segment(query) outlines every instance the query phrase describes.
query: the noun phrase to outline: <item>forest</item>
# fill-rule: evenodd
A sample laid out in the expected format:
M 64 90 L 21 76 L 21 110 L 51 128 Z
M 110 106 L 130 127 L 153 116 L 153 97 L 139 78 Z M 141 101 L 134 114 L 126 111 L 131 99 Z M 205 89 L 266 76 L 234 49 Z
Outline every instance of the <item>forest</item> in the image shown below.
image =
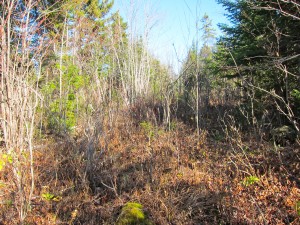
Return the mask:
M 222 34 L 217 36 L 212 24 L 212 19 L 206 14 L 196 19 L 201 42 L 195 42 L 186 50 L 187 54 L 178 72 L 155 57 L 150 50 L 149 41 L 150 24 L 145 23 L 144 33 L 136 33 L 132 25 L 133 21 L 126 21 L 119 11 L 114 10 L 114 0 L 0 0 L 0 125 L 0 225 L 69 224 L 163 225 L 224 224 L 300 224 L 300 2 L 296 0 L 216 0 L 225 9 L 229 24 L 219 24 Z

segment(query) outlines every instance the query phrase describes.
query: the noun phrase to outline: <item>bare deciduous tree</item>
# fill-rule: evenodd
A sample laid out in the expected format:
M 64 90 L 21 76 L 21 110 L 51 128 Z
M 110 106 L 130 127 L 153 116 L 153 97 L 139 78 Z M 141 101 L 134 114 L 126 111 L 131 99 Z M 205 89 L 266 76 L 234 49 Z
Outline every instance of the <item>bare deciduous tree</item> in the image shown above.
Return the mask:
M 35 8 L 39 2 L 37 1 L 29 1 L 23 2 L 12 0 L 2 1 L 2 12 L 0 20 L 1 54 L 1 60 L 0 64 L 1 72 L 1 127 L 5 144 L 5 149 L 1 149 L 1 153 L 9 155 L 12 159 L 13 177 L 17 194 L 15 201 L 19 212 L 20 223 L 24 222 L 34 191 L 34 170 L 33 147 L 34 126 L 36 111 L 40 98 L 38 91 L 38 82 L 40 71 L 40 60 L 43 41 L 43 35 L 41 31 L 36 17 L 32 15 Z

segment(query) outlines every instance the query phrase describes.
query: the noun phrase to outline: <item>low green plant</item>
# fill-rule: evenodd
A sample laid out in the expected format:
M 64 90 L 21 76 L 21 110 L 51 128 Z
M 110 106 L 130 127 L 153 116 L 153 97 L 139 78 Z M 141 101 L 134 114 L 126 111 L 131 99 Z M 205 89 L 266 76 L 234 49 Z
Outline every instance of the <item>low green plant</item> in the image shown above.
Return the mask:
M 143 210 L 143 206 L 141 204 L 134 202 L 127 202 L 123 207 L 119 218 L 118 219 L 116 224 L 119 225 L 150 225 L 152 224 L 148 219 Z
M 298 201 L 297 200 L 296 205 L 295 209 L 296 207 L 296 211 L 298 215 L 299 217 L 300 215 L 300 201 Z
M 44 200 L 49 201 L 60 201 L 61 199 L 61 197 L 59 196 L 57 196 L 51 193 L 47 192 L 45 193 L 44 193 L 41 195 Z
M 300 102 L 300 90 L 294 89 L 293 89 L 291 93 L 291 95 L 296 101 Z
M 150 122 L 144 121 L 140 123 L 140 125 L 143 129 L 145 133 L 148 138 L 149 145 L 151 144 L 151 140 L 154 136 L 155 133 L 153 132 L 155 131 L 153 126 Z
M 242 181 L 243 185 L 245 185 L 247 187 L 256 183 L 260 181 L 260 179 L 256 176 L 249 176 L 245 178 L 244 177 L 243 183 Z
M 169 126 L 169 130 L 172 131 L 176 130 L 177 126 L 177 123 L 173 121 L 171 122 L 170 122 Z
M 6 199 L 8 200 L 4 200 L 2 203 L 2 205 L 6 206 L 7 207 L 12 207 L 13 205 L 13 201 L 10 199 Z
M 11 164 L 13 161 L 13 159 L 11 155 L 7 154 L 0 154 L 0 172 L 8 162 L 9 163 Z

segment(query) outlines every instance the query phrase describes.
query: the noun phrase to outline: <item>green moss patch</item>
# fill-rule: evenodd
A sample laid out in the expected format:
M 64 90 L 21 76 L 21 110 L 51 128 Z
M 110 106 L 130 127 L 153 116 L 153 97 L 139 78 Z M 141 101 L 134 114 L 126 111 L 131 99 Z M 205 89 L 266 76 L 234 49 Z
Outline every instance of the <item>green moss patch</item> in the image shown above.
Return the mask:
M 127 202 L 123 207 L 119 218 L 117 222 L 117 225 L 138 225 L 136 224 L 143 225 L 150 225 L 152 224 L 147 218 L 143 210 L 143 206 L 141 204 L 133 202 Z

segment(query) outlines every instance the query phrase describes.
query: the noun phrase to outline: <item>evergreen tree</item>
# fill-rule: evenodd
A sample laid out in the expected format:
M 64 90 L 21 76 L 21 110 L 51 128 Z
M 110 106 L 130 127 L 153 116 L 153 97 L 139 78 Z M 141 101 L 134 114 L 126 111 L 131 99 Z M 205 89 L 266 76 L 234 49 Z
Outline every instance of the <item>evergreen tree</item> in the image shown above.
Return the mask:
M 297 15 L 296 9 L 293 3 L 286 2 L 281 4 L 281 10 L 276 1 L 253 1 L 241 0 L 237 1 L 219 0 L 219 3 L 223 5 L 228 11 L 227 17 L 231 22 L 231 26 L 220 25 L 225 35 L 221 37 L 218 43 L 224 49 L 218 52 L 216 58 L 222 66 L 221 73 L 228 78 L 239 78 L 239 84 L 244 90 L 242 97 L 244 97 L 246 102 L 250 101 L 249 96 L 255 102 L 252 117 L 262 117 L 264 112 L 268 111 L 268 118 L 277 118 L 276 122 L 283 123 L 291 123 L 295 129 L 298 129 L 299 112 L 296 110 L 298 106 L 296 102 L 295 94 L 299 88 L 299 77 L 297 74 L 299 70 L 299 59 L 298 55 L 300 51 L 299 38 L 300 21 L 286 15 L 283 11 L 289 7 L 288 11 L 290 14 Z M 270 10 L 271 6 L 275 10 Z

